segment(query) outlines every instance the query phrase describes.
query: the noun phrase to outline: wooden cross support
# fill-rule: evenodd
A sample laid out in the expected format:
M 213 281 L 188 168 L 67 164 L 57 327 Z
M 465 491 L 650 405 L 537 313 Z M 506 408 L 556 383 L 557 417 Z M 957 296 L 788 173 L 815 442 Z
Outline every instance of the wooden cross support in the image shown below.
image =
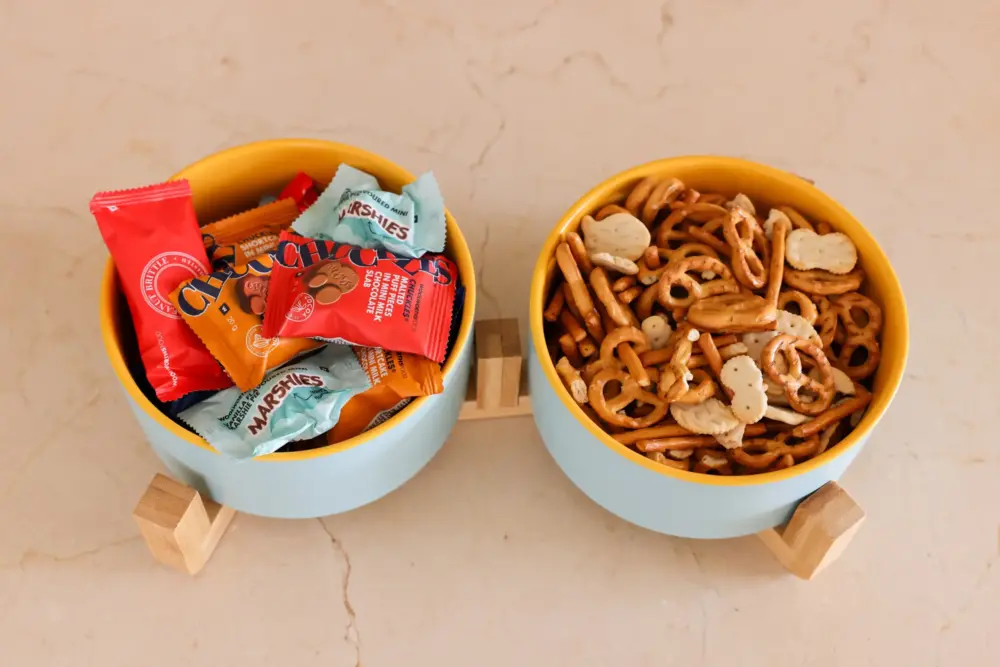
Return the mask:
M 234 515 L 234 510 L 202 498 L 198 491 L 157 473 L 133 513 L 154 558 L 169 566 L 191 574 L 199 572 L 210 557 Z M 800 503 L 786 526 L 759 532 L 758 536 L 784 567 L 799 577 L 810 579 L 841 555 L 865 517 L 864 512 L 836 482 L 830 482 Z M 532 411 L 527 389 L 517 319 L 477 321 L 475 327 L 476 360 L 469 381 L 467 397 L 459 416 L 461 420 L 496 418 L 529 415 Z
M 173 568 L 189 574 L 197 574 L 208 561 L 236 513 L 233 509 L 203 498 L 196 490 L 158 473 L 149 485 L 132 513 L 154 558 Z
M 838 558 L 853 538 L 865 517 L 865 512 L 836 482 L 831 481 L 802 501 L 796 509 L 788 523 L 783 527 L 768 529 L 757 534 L 782 565 L 792 573 L 804 579 L 811 579 L 823 569 Z

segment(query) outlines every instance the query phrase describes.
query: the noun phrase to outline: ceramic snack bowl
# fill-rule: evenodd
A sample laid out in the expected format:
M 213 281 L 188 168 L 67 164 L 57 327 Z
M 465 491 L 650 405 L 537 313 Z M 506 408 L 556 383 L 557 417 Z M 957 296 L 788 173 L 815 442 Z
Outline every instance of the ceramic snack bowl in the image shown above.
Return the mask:
M 471 357 L 476 288 L 471 253 L 453 217 L 447 212 L 447 255 L 456 262 L 466 291 L 464 310 L 456 343 L 444 367 L 444 391 L 440 394 L 416 399 L 390 420 L 356 437 L 334 445 L 303 451 L 275 454 L 240 462 L 217 453 L 206 441 L 168 418 L 145 396 L 129 372 L 123 352 L 123 320 L 130 316 L 120 293 L 114 263 L 109 259 L 101 286 L 100 321 L 107 354 L 131 408 L 154 450 L 177 479 L 198 489 L 215 500 L 243 512 L 281 518 L 315 517 L 348 511 L 384 496 L 414 476 L 437 452 L 453 428 L 466 393 Z M 191 185 L 199 221 L 217 220 L 254 206 L 262 195 L 277 192 L 301 170 L 321 183 L 328 183 L 342 161 L 375 175 L 383 187 L 397 192 L 415 176 L 386 159 L 355 147 L 325 141 L 290 139 L 254 143 L 219 152 L 181 170 L 173 178 L 186 178 Z
M 529 380 L 535 421 L 548 450 L 568 477 L 590 498 L 619 517 L 646 528 L 671 535 L 698 538 L 726 538 L 754 533 L 786 522 L 799 501 L 829 481 L 838 479 L 862 448 L 889 405 L 902 379 L 908 348 L 907 314 L 901 287 L 886 256 L 870 233 L 842 206 L 808 182 L 792 174 L 744 160 L 708 156 L 665 159 L 630 169 L 596 186 L 569 209 L 546 240 L 534 272 L 530 296 Z M 623 197 L 637 182 L 651 175 L 674 176 L 695 189 L 732 195 L 745 192 L 761 211 L 778 204 L 790 204 L 809 219 L 829 221 L 835 229 L 848 235 L 858 248 L 859 262 L 867 276 L 863 291 L 883 307 L 885 324 L 881 336 L 882 359 L 874 380 L 873 399 L 856 429 L 823 454 L 786 469 L 749 476 L 716 476 L 678 470 L 656 463 L 616 441 L 588 418 L 562 385 L 546 346 L 542 319 L 549 285 L 557 271 L 553 255 L 563 233 L 577 229 L 583 216 Z

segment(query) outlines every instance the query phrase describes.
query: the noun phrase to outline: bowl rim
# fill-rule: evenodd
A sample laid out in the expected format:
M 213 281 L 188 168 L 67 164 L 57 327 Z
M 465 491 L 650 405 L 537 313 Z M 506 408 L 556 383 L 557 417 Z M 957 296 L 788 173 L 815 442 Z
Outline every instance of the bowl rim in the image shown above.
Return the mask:
M 113 316 L 117 309 L 116 302 L 119 294 L 117 273 L 113 260 L 109 255 L 102 277 L 99 301 L 99 315 L 102 338 L 111 367 L 131 400 L 161 427 L 177 438 L 215 454 L 220 453 L 203 438 L 183 428 L 156 407 L 142 392 L 127 368 L 117 334 L 116 320 Z M 378 164 L 380 168 L 395 171 L 397 175 L 411 182 L 416 178 L 411 172 L 394 162 L 375 153 L 347 144 L 325 140 L 304 138 L 287 138 L 260 141 L 239 145 L 213 153 L 186 166 L 167 180 L 182 179 L 192 172 L 217 162 L 251 159 L 262 151 L 290 149 L 336 150 L 350 162 L 352 158 Z M 446 207 L 445 213 L 448 239 L 454 244 L 455 258 L 465 291 L 463 316 L 455 343 L 445 363 L 442 374 L 444 383 L 454 379 L 458 360 L 471 338 L 476 304 L 476 278 L 470 250 L 456 221 Z M 378 437 L 394 427 L 400 426 L 433 396 L 423 396 L 416 398 L 396 414 L 379 425 L 352 438 L 332 445 L 301 451 L 270 454 L 255 458 L 254 462 L 293 462 L 333 455 L 357 447 Z
M 545 240 L 534 269 L 529 296 L 529 324 L 531 343 L 546 380 L 571 415 L 602 444 L 620 456 L 657 474 L 686 482 L 714 486 L 756 486 L 786 481 L 820 468 L 857 447 L 866 439 L 893 399 L 902 380 L 909 344 L 908 315 L 900 283 L 886 255 L 874 237 L 845 207 L 802 177 L 770 166 L 739 158 L 709 155 L 694 155 L 659 159 L 625 170 L 596 185 L 573 204 L 563 215 Z M 544 289 L 549 265 L 563 231 L 606 200 L 609 195 L 625 184 L 653 174 L 669 174 L 671 170 L 689 170 L 708 167 L 751 173 L 780 182 L 780 188 L 788 188 L 837 210 L 854 226 L 849 235 L 856 244 L 862 238 L 867 260 L 885 266 L 888 279 L 882 302 L 892 301 L 899 309 L 901 331 L 900 344 L 879 362 L 895 370 L 883 379 L 859 425 L 841 441 L 818 456 L 788 468 L 754 475 L 711 475 L 679 470 L 658 464 L 625 446 L 598 427 L 574 401 L 557 374 L 546 344 L 542 314 L 546 304 Z

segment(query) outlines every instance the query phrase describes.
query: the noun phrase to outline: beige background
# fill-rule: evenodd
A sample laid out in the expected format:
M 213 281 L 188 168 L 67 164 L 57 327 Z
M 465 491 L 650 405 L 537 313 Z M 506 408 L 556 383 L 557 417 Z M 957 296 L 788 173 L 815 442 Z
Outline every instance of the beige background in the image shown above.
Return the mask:
M 996 275 L 1000 243 L 992 196 L 998 173 L 1000 98 L 1000 5 L 986 0 L 801 2 L 792 0 L 415 2 L 38 2 L 0 2 L 0 221 L 7 251 L 0 297 L 0 421 L 0 663 L 12 665 L 508 665 L 988 665 L 996 662 L 1000 616 L 1000 463 L 997 432 Z M 291 135 L 333 139 L 368 147 L 416 171 L 434 169 L 471 245 L 481 276 L 481 316 L 524 316 L 530 270 L 541 239 L 569 204 L 604 177 L 651 158 L 692 153 L 722 153 L 760 160 L 813 178 L 869 225 L 894 262 L 908 297 L 913 335 L 909 367 L 899 398 L 843 482 L 868 510 L 869 520 L 843 559 L 811 584 L 788 578 L 754 539 L 688 542 L 636 529 L 594 506 L 559 473 L 528 419 L 459 425 L 438 459 L 400 492 L 350 515 L 293 523 L 239 516 L 206 571 L 194 580 L 164 570 L 149 559 L 129 512 L 158 464 L 133 421 L 105 362 L 96 325 L 96 288 L 106 253 L 85 205 L 94 191 L 156 182 L 198 157 L 245 141 Z

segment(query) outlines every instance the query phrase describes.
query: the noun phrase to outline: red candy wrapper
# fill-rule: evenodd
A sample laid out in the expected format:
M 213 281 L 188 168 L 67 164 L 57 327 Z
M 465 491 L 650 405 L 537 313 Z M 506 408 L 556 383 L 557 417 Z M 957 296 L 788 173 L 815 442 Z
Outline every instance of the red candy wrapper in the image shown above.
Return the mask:
M 439 363 L 444 362 L 456 295 L 458 272 L 455 264 L 444 256 L 429 253 L 419 258 L 402 257 L 383 249 L 365 249 L 337 242 L 308 239 L 286 230 L 280 235 L 265 311 L 263 336 L 309 337 L 333 342 L 375 347 L 425 356 Z
M 129 305 L 147 378 L 160 401 L 171 401 L 195 391 L 224 389 L 233 384 L 219 364 L 179 315 L 167 296 L 183 281 L 209 272 L 207 257 L 192 202 L 188 181 L 174 181 L 131 190 L 97 193 L 90 202 L 90 208 L 115 263 L 123 291 Z
M 294 200 L 300 212 L 304 211 L 312 205 L 318 197 L 318 191 L 315 182 L 305 172 L 300 172 L 289 182 L 281 192 L 278 199 L 290 199 Z

